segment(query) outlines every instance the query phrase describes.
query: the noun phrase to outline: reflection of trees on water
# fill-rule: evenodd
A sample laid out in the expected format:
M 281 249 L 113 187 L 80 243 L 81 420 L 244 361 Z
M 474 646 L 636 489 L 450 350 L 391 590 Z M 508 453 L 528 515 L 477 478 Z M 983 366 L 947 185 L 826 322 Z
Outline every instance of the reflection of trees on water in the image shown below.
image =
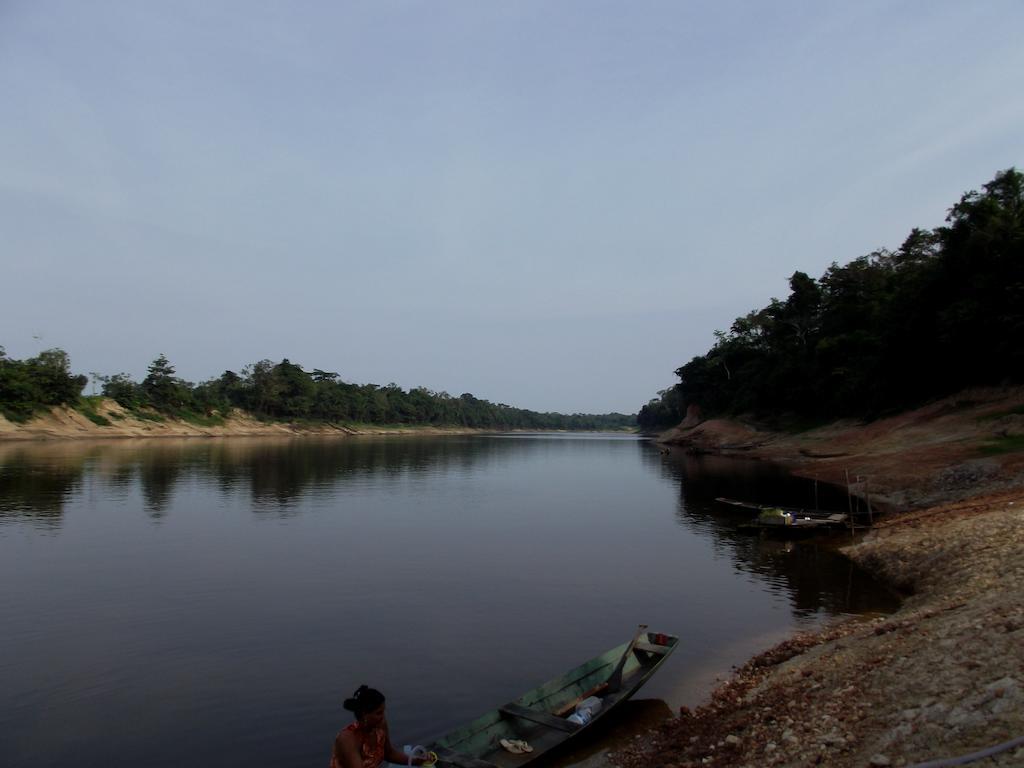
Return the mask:
M 0 520 L 16 520 L 30 522 L 42 528 L 59 529 L 65 505 L 70 498 L 81 489 L 88 457 L 83 454 L 70 461 L 52 461 L 40 463 L 29 446 L 9 447 L 0 454 Z
M 206 466 L 222 489 L 235 489 L 248 485 L 256 511 L 292 514 L 297 503 L 311 494 L 330 496 L 341 489 L 381 480 L 414 479 L 442 472 L 468 472 L 471 467 L 495 460 L 497 453 L 507 457 L 509 452 L 526 450 L 526 446 L 509 441 L 484 440 L 474 437 L 437 439 L 406 437 L 388 439 L 298 439 L 284 442 L 236 443 L 221 443 L 210 452 Z
M 743 530 L 738 526 L 753 519 L 755 512 L 715 502 L 716 497 L 727 497 L 756 503 L 814 509 L 816 489 L 819 508 L 842 511 L 847 505 L 846 491 L 808 480 L 791 476 L 779 467 L 763 462 L 708 456 L 690 456 L 678 450 L 662 455 L 653 444 L 641 443 L 642 460 L 647 466 L 678 485 L 679 499 L 676 514 L 681 524 L 701 535 L 710 536 L 718 553 L 729 558 L 738 572 L 750 574 L 786 590 L 798 615 L 808 615 L 824 610 L 830 613 L 853 613 L 894 610 L 897 600 L 884 587 L 835 551 L 838 545 L 849 541 L 848 533 L 795 541 L 766 538 Z
M 91 474 L 99 487 L 125 494 L 137 483 L 147 512 L 158 521 L 172 508 L 177 488 L 190 479 L 217 488 L 224 498 L 248 490 L 255 512 L 280 516 L 296 515 L 299 501 L 312 494 L 331 495 L 340 489 L 364 483 L 405 478 L 411 480 L 437 473 L 467 473 L 473 468 L 532 450 L 526 441 L 473 437 L 448 437 L 443 440 L 403 436 L 392 438 L 308 438 L 208 440 L 162 440 L 149 442 L 122 442 L 0 447 L 0 515 L 20 520 L 44 519 L 57 528 L 66 503 L 82 488 L 84 475 Z
M 175 488 L 182 474 L 184 465 L 173 457 L 157 453 L 143 455 L 135 464 L 147 510 L 154 520 L 163 519 L 173 498 Z

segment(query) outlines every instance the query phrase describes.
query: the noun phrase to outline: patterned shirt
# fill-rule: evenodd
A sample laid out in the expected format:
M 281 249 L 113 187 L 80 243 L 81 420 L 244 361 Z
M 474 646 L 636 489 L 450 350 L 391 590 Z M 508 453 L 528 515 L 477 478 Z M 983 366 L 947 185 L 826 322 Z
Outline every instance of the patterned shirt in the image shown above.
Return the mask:
M 362 728 L 360 722 L 349 724 L 342 732 L 351 731 L 358 737 L 360 756 L 362 760 L 362 768 L 379 768 L 384 761 L 386 735 L 384 727 L 368 731 Z M 335 748 L 332 752 L 330 768 L 342 768 Z

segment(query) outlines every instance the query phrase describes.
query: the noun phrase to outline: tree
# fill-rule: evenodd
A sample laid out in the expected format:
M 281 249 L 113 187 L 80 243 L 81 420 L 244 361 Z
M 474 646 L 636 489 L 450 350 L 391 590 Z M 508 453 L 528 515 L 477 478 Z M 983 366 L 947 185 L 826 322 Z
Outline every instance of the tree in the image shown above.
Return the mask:
M 179 408 L 185 404 L 182 389 L 181 383 L 175 376 L 175 369 L 164 354 L 160 354 L 149 366 L 147 375 L 141 385 L 142 391 L 151 406 L 159 410 L 165 410 Z
M 60 349 L 52 349 L 41 352 L 37 357 L 29 359 L 27 363 L 39 401 L 47 405 L 56 405 L 71 402 L 76 402 L 88 380 L 85 375 L 73 375 L 70 370 L 70 359 L 66 352 Z
M 0 346 L 0 409 L 6 415 L 16 420 L 25 420 L 38 410 L 50 406 L 77 402 L 87 381 L 87 376 L 73 374 L 70 369 L 70 359 L 65 351 L 58 349 L 45 350 L 36 357 L 21 361 L 9 358 Z
M 120 373 L 109 376 L 99 376 L 102 386 L 101 392 L 106 397 L 113 399 L 123 407 L 129 409 L 139 408 L 145 402 L 145 396 L 139 384 L 134 381 L 128 373 Z
M 880 249 L 841 266 L 834 261 L 817 282 L 802 271 L 791 274 L 789 296 L 737 319 L 728 333 L 716 332 L 713 347 L 676 370 L 682 402 L 699 404 L 706 414 L 751 412 L 768 417 L 789 412 L 805 419 L 852 415 L 871 417 L 973 385 L 1024 381 L 1024 224 L 1024 175 L 1012 168 L 999 174 L 980 191 L 967 192 L 949 211 L 946 226 L 933 231 L 914 228 L 896 252 Z M 665 407 L 664 396 L 641 409 L 643 420 L 652 420 Z

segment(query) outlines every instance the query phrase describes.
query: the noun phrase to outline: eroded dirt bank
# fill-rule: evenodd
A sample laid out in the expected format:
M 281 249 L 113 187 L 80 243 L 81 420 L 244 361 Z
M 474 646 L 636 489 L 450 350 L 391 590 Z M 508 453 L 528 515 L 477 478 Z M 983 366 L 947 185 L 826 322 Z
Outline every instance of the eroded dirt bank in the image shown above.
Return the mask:
M 848 477 L 855 482 L 854 492 L 870 495 L 875 504 L 894 510 L 918 508 L 969 497 L 983 491 L 1024 486 L 1024 389 L 989 388 L 966 391 L 909 412 L 865 424 L 845 420 L 797 434 L 767 430 L 749 421 L 695 420 L 664 433 L 659 440 L 679 450 L 761 458 L 784 465 L 796 474 L 844 486 Z
M 199 425 L 181 420 L 141 418 L 122 408 L 115 401 L 104 399 L 96 413 L 110 423 L 105 425 L 96 424 L 81 412 L 65 407 L 55 407 L 23 424 L 13 423 L 0 415 L 0 440 L 100 439 L 104 438 L 203 437 L 305 435 L 354 435 L 411 433 L 420 434 L 446 434 L 479 432 L 468 428 L 446 428 L 411 426 L 407 428 L 363 426 L 356 427 L 328 424 L 318 425 L 263 422 L 241 412 L 237 412 L 220 424 Z
M 796 636 L 745 664 L 696 711 L 685 710 L 631 750 L 609 756 L 621 766 L 901 766 L 974 752 L 1024 735 L 1024 454 L 1014 448 L 1021 433 L 1021 392 L 989 390 L 967 394 L 871 425 L 840 424 L 801 435 L 778 435 L 733 422 L 706 422 L 667 433 L 665 441 L 679 448 L 757 456 L 783 463 L 801 474 L 836 481 L 851 475 L 868 477 L 867 491 L 892 510 L 863 541 L 845 550 L 849 556 L 899 587 L 908 596 L 898 613 L 882 619 L 841 621 L 820 632 Z M 1024 766 L 1024 747 L 1016 747 L 978 765 Z

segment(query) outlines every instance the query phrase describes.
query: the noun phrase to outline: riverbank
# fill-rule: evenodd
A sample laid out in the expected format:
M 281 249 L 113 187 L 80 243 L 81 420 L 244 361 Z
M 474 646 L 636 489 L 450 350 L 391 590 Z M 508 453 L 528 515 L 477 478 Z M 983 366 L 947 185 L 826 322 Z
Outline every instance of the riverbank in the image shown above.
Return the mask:
M 1024 471 L 1022 393 L 1018 390 L 978 390 L 868 425 L 838 424 L 799 434 L 773 433 L 748 424 L 720 421 L 687 424 L 662 436 L 669 448 L 771 459 L 802 475 L 842 484 L 848 474 L 856 481 L 852 488 L 889 512 L 863 541 L 844 550 L 847 555 L 887 580 L 907 597 L 897 613 L 881 619 L 840 621 L 819 632 L 798 635 L 753 658 L 717 688 L 706 703 L 692 711 L 686 709 L 634 746 L 609 757 L 618 766 L 901 766 L 974 752 L 1024 735 Z M 1024 766 L 1024 747 L 1003 751 L 984 765 Z
M 691 419 L 657 438 L 671 450 L 765 459 L 781 465 L 795 474 L 845 487 L 849 478 L 854 495 L 871 499 L 875 507 L 892 511 L 922 508 L 967 498 L 978 493 L 1024 486 L 1024 387 L 972 389 L 904 413 L 868 423 L 841 421 L 801 432 L 777 432 L 747 420 Z
M 95 414 L 107 423 L 97 423 L 81 412 L 68 407 L 54 407 L 24 423 L 12 422 L 0 415 L 0 441 L 81 439 L 181 437 L 198 437 L 328 435 L 340 436 L 406 434 L 428 435 L 480 433 L 484 430 L 465 427 L 443 427 L 412 425 L 357 425 L 269 422 L 261 421 L 238 410 L 218 423 L 200 424 L 156 415 L 144 417 L 123 408 L 112 400 L 103 398 L 95 409 Z

